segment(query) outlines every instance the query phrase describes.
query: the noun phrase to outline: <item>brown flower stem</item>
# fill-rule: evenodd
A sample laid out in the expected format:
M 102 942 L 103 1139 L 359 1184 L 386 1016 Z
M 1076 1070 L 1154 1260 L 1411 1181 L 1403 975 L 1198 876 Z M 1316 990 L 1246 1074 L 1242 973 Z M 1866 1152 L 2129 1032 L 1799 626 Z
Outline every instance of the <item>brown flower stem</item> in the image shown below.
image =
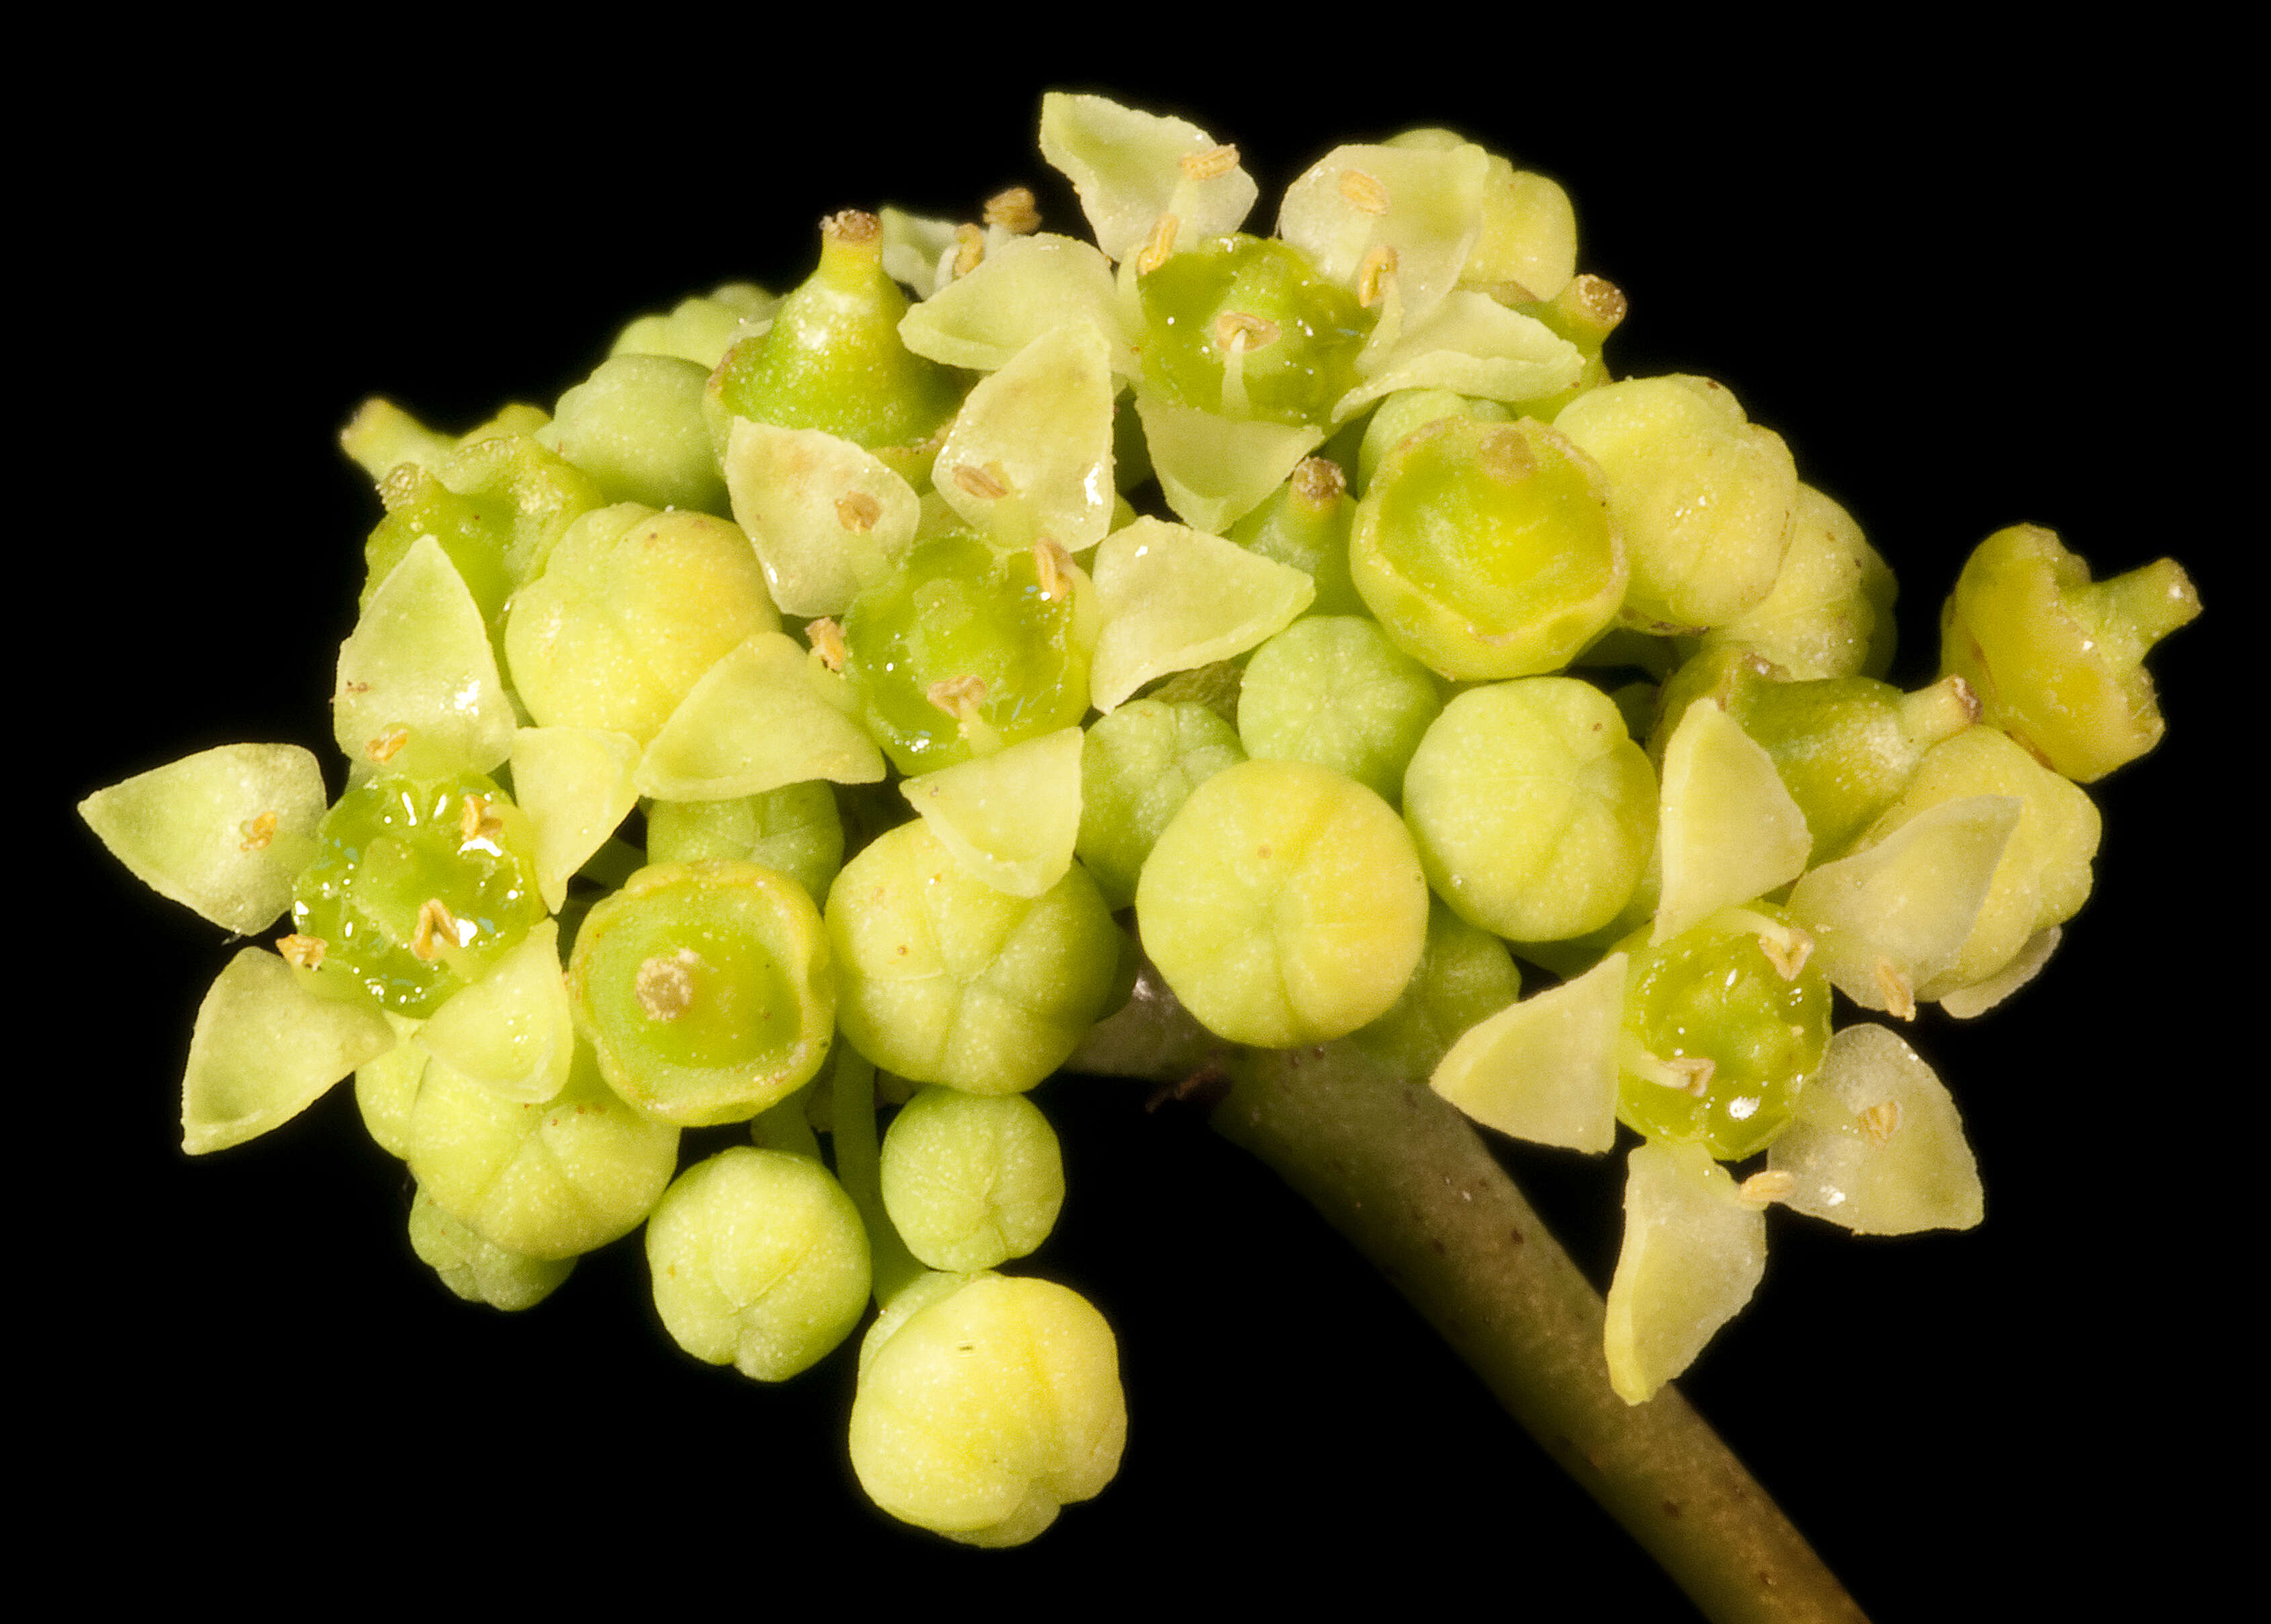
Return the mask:
M 1549 1454 L 1657 1560 L 1670 1576 L 1716 1624 L 1791 1624 L 1863 1620 L 1859 1608 L 1743 1465 L 1672 1386 L 1642 1406 L 1627 1406 L 1610 1388 L 1604 1349 L 1605 1304 L 1460 1113 L 1423 1084 L 1392 1076 L 1348 1043 L 1297 1051 L 1250 1051 L 1226 1045 L 1201 1028 L 1146 961 L 1127 1006 L 1095 1028 L 1068 1065 L 1075 1070 L 1150 1079 L 1164 1085 L 1158 1097 L 1210 1101 L 1212 1127 L 1271 1167 L 1396 1286 Z
M 1276 1171 L 1396 1286 L 1558 1463 L 1649 1551 L 1708 1617 L 1723 1624 L 1862 1620 L 1859 1608 L 1740 1462 L 1673 1388 L 1634 1408 L 1611 1391 L 1603 1349 L 1604 1303 L 1461 1114 L 1424 1085 L 1389 1078 L 1356 1054 L 1311 1050 L 1242 1053 L 1229 1062 L 1232 1088 L 1211 1113 L 1214 1128 Z

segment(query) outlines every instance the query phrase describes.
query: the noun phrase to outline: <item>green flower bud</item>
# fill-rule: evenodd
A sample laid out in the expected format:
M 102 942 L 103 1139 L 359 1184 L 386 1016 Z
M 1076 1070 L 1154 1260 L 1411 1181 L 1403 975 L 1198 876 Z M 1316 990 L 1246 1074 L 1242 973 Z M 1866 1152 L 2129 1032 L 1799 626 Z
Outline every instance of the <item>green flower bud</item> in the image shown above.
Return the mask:
M 817 1364 L 851 1333 L 866 1306 L 871 1280 L 867 1239 L 858 1210 L 833 1176 L 815 1158 L 750 1147 L 732 1147 L 694 1165 L 670 1184 L 648 1221 L 644 1242 L 657 1312 L 672 1337 L 689 1353 L 711 1364 L 731 1364 L 755 1381 L 782 1382 Z
M 1044 1280 L 983 1276 L 940 1289 L 866 1355 L 849 1427 L 852 1461 L 864 1490 L 888 1514 L 965 1543 L 998 1547 L 1025 1543 L 1050 1525 L 1062 1504 L 1093 1497 L 1115 1474 L 1125 1439 L 1126 1415 L 1113 1332 L 1098 1311 L 1075 1292 Z
M 659 512 L 637 503 L 621 503 L 580 518 L 560 540 L 541 576 L 517 593 L 507 622 L 505 642 L 513 682 L 539 725 L 607 729 L 649 742 L 705 673 L 752 635 L 779 626 L 757 559 L 745 535 L 728 520 L 697 512 Z
M 1605 470 L 1612 513 L 1629 551 L 1631 582 L 1624 617 L 1645 627 L 1708 629 L 1750 612 L 1771 591 L 1787 548 L 1797 488 L 1794 463 L 1780 436 L 1748 421 L 1731 391 L 1707 378 L 1674 376 L 1614 383 L 1582 393 L 1557 414 L 1554 426 Z
M 1052 1230 L 1066 1191 L 1061 1156 L 1055 1133 L 1038 1107 L 1024 1095 L 979 1096 L 936 1086 L 926 1088 L 897 1114 L 880 1150 L 882 1194 L 893 1225 L 915 1256 L 930 1269 L 966 1273 L 985 1270 L 1036 1250 Z
M 458 1298 L 517 1313 L 536 1306 L 564 1283 L 576 1266 L 575 1257 L 545 1260 L 528 1257 L 493 1244 L 466 1224 L 445 1212 L 421 1189 L 414 1198 L 407 1225 L 413 1250 Z
M 673 355 L 625 354 L 605 361 L 586 380 L 566 391 L 556 405 L 554 433 L 560 454 L 592 477 L 609 500 L 636 502 L 657 508 L 676 507 L 721 514 L 726 511 L 726 488 L 701 409 L 708 373 L 695 362 Z
M 1432 887 L 1462 918 L 1516 942 L 1542 942 L 1584 935 L 1614 920 L 1638 886 L 1655 838 L 1657 783 L 1645 755 L 1626 734 L 1615 705 L 1597 689 L 1575 678 L 1540 676 L 1472 689 L 1455 698 L 1429 729 L 1404 775 L 1404 809 Z
M 1233 728 L 1207 704 L 1145 698 L 1124 704 L 1090 726 L 1082 758 L 1082 820 L 1075 853 L 1095 878 L 1106 904 L 1115 912 L 1132 904 L 1142 868 L 1159 835 L 1194 790 L 1215 773 L 1246 758 L 1246 753 Z
M 1383 463 L 1356 511 L 1349 562 L 1357 589 L 1398 645 L 1432 668 L 1455 678 L 1490 680 L 1560 670 L 1614 618 L 1627 587 L 1626 550 L 1600 472 L 1588 457 L 1553 429 L 1530 419 L 1502 424 L 1442 417 L 1401 441 Z

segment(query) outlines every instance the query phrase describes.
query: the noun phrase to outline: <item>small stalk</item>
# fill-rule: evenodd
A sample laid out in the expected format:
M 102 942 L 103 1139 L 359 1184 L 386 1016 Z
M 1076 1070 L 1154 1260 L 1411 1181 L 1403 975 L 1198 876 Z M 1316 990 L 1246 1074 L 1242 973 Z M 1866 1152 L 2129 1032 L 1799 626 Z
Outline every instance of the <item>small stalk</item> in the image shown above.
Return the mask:
M 879 1307 L 888 1308 L 892 1299 L 926 1272 L 891 1224 L 882 1200 L 880 1178 L 880 1152 L 875 1117 L 875 1066 L 846 1042 L 839 1042 L 830 1088 L 831 1133 L 838 1181 L 859 1210 L 867 1231 L 872 1261 L 873 1294 Z
M 1277 1172 L 1395 1285 L 1550 1455 L 1646 1549 L 1707 1616 L 1719 1624 L 1792 1624 L 1862 1620 L 1864 1615 L 1806 1542 L 1707 1423 L 1669 1386 L 1645 1405 L 1628 1406 L 1611 1390 L 1603 1349 L 1605 1305 L 1463 1116 L 1423 1084 L 1387 1079 L 1355 1055 L 1314 1051 L 1250 1052 L 1232 1063 L 1232 1089 L 1211 1114 L 1214 1128 Z
M 1275 1170 L 1402 1292 L 1555 1461 L 1631 1534 L 1715 1624 L 1852 1624 L 1865 1616 L 1819 1557 L 1709 1425 L 1669 1385 L 1644 1405 L 1628 1406 L 1611 1390 L 1604 1350 L 1605 1306 L 1463 1116 L 1423 1084 L 1393 1078 L 1344 1046 L 1281 1053 L 1232 1049 L 1197 1026 L 1147 961 L 1127 1007 L 1092 1032 L 1068 1069 L 1153 1080 L 1180 1097 L 1199 1098 L 1195 1082 L 1229 1076 L 1232 1084 L 1210 1112 L 1214 1129 Z

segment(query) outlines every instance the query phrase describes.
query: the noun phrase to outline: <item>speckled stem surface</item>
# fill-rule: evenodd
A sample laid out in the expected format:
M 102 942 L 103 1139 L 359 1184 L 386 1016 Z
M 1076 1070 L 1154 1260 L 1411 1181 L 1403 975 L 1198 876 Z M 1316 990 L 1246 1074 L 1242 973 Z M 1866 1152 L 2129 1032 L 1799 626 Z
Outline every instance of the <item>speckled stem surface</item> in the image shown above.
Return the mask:
M 1603 1348 L 1605 1304 L 1461 1114 L 1422 1084 L 1389 1077 L 1359 1055 L 1336 1051 L 1225 1052 L 1196 1032 L 1148 968 L 1136 1001 L 1074 1058 L 1073 1068 L 1174 1083 L 1228 1077 L 1230 1088 L 1210 1112 L 1214 1129 L 1274 1169 L 1405 1296 L 1550 1455 L 1648 1551 L 1708 1617 L 1720 1624 L 1768 1624 L 1864 1620 L 1861 1611 L 1792 1524 L 1701 1416 L 1669 1385 L 1647 1404 L 1629 1407 L 1611 1390 Z

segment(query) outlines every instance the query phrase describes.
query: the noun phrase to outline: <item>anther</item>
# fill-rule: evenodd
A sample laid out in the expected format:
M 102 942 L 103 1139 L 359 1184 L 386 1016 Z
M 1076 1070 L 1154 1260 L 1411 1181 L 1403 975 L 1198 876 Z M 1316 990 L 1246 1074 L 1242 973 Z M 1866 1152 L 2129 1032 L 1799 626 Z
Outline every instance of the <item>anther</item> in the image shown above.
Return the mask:
M 952 275 L 957 279 L 970 273 L 982 262 L 985 253 L 985 238 L 982 229 L 975 224 L 964 223 L 955 227 L 955 237 L 957 247 Z
M 1036 541 L 1033 548 L 1037 579 L 1041 597 L 1046 600 L 1053 602 L 1069 593 L 1072 560 L 1068 552 L 1052 538 L 1044 536 Z
M 443 949 L 438 938 L 447 936 L 449 946 L 461 945 L 458 939 L 458 923 L 444 903 L 439 898 L 429 898 L 421 906 L 410 945 L 413 956 L 429 964 L 439 957 Z
M 1879 992 L 1883 997 L 1888 1012 L 1905 1021 L 1913 1020 L 1917 1013 L 1911 980 L 1888 958 L 1880 957 L 1875 966 L 1875 980 Z
M 1009 488 L 998 464 L 990 464 L 983 467 L 971 463 L 961 463 L 953 469 L 951 477 L 957 487 L 969 495 L 986 500 L 996 500 L 1009 494 Z
M 1769 1169 L 1753 1173 L 1738 1187 L 1738 1197 L 1751 1204 L 1763 1206 L 1776 1201 L 1786 1199 L 1795 1189 L 1797 1182 L 1795 1175 L 1787 1170 Z
M 1195 181 L 1204 181 L 1223 175 L 1237 166 L 1240 156 L 1234 145 L 1217 145 L 1204 151 L 1186 153 L 1178 160 L 1179 167 L 1186 176 Z
M 934 682 L 927 690 L 926 697 L 934 706 L 964 722 L 976 719 L 986 695 L 987 686 L 983 679 L 973 674 Z
M 1338 190 L 1342 197 L 1362 212 L 1375 215 L 1384 215 L 1390 207 L 1389 193 L 1382 183 L 1366 172 L 1351 168 L 1342 172 L 1338 181 Z
M 1172 212 L 1163 212 L 1155 223 L 1150 234 L 1136 258 L 1136 267 L 1139 273 L 1147 275 L 1155 271 L 1173 255 L 1180 227 L 1179 218 Z
M 846 492 L 837 498 L 834 506 L 840 525 L 846 530 L 860 533 L 868 533 L 882 516 L 881 505 L 875 496 L 866 492 L 854 490 Z
M 1033 193 L 1024 186 L 1014 186 L 996 194 L 987 201 L 982 215 L 987 224 L 998 226 L 1015 234 L 1024 235 L 1037 230 L 1041 222 Z
M 482 795 L 468 795 L 463 804 L 460 819 L 461 845 L 471 845 L 486 838 L 502 833 L 503 826 L 488 797 Z
M 1880 1145 L 1887 1144 L 1899 1129 L 1902 1116 L 1901 1108 L 1897 1100 L 1887 1099 L 1872 1106 L 1859 1114 L 1858 1120 L 1861 1129 L 1872 1142 Z
M 840 673 L 844 668 L 847 650 L 839 622 L 830 617 L 820 617 L 809 622 L 806 628 L 806 634 L 810 645 L 830 671 Z
M 1396 273 L 1398 263 L 1396 251 L 1391 244 L 1378 244 L 1367 251 L 1360 265 L 1358 277 L 1358 293 L 1360 308 L 1372 309 L 1384 297 L 1388 280 Z

